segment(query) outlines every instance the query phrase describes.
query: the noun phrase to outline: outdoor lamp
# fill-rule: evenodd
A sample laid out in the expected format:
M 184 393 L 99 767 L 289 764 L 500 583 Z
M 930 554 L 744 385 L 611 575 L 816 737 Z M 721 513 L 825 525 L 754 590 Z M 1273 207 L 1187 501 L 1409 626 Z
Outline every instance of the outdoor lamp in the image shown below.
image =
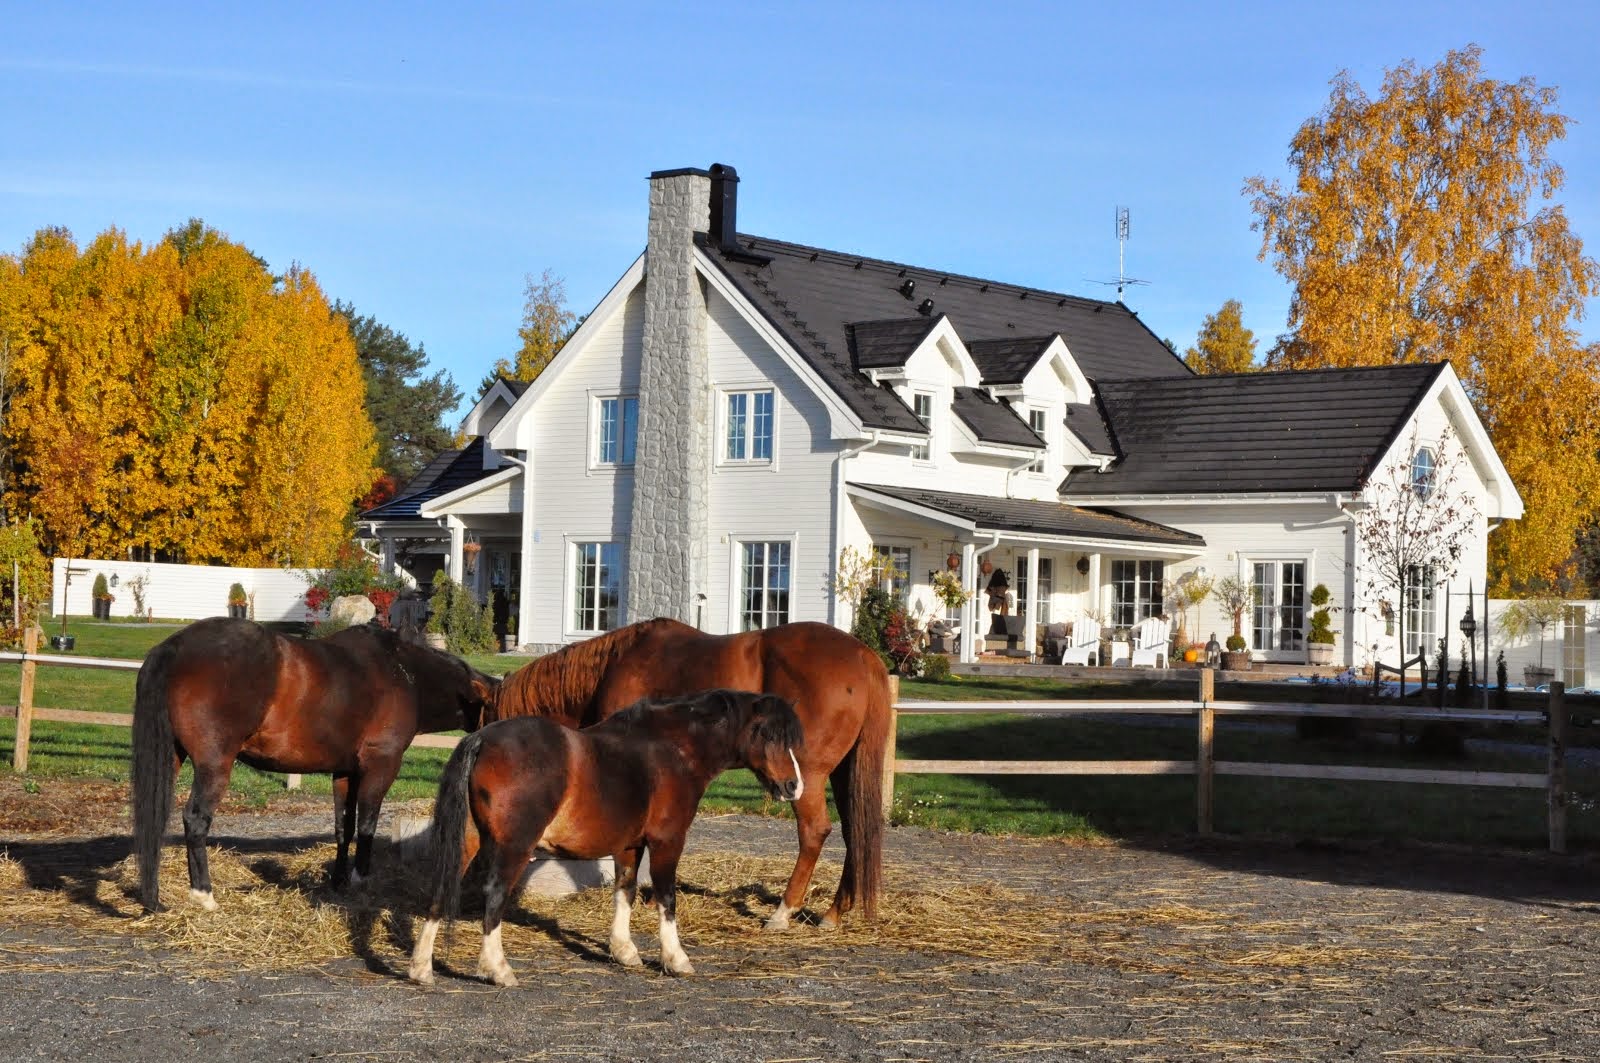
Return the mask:
M 119 578 L 117 574 L 113 573 L 109 578 L 108 582 L 110 587 L 115 588 L 119 585 Z
M 1471 605 L 1470 604 L 1459 624 L 1459 628 L 1464 636 L 1470 644 L 1473 640 L 1477 630 L 1477 626 Z
M 1220 668 L 1222 649 L 1217 641 L 1213 632 L 1205 647 L 1206 668 Z

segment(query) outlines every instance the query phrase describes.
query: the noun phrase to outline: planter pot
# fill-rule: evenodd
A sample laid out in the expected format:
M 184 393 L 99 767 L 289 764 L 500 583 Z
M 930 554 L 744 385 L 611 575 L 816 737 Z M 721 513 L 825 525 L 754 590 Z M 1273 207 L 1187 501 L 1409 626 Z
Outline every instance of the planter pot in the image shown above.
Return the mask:
M 441 633 L 427 632 L 425 635 L 427 645 L 431 648 L 442 651 L 447 649 L 447 636 Z
M 1553 681 L 1555 674 L 1554 669 L 1535 666 L 1524 666 L 1524 679 L 1526 687 L 1535 688 L 1546 685 Z
M 515 651 L 518 647 L 518 641 L 516 636 L 511 634 L 502 635 L 502 652 L 510 653 Z
M 95 620 L 109 620 L 111 601 L 107 599 L 97 598 L 92 601 L 93 610 L 92 615 Z
M 247 619 L 248 606 L 244 604 L 230 604 L 228 607 L 228 617 L 236 619 Z
M 71 651 L 75 648 L 76 635 L 58 635 L 51 635 L 50 641 L 53 649 L 64 652 Z
M 1223 651 L 1222 656 L 1222 670 L 1227 671 L 1245 671 L 1251 668 L 1251 659 L 1249 650 L 1241 651 Z
M 1307 646 L 1309 663 L 1315 665 L 1328 665 L 1333 663 L 1335 645 L 1331 643 L 1324 643 L 1308 642 Z

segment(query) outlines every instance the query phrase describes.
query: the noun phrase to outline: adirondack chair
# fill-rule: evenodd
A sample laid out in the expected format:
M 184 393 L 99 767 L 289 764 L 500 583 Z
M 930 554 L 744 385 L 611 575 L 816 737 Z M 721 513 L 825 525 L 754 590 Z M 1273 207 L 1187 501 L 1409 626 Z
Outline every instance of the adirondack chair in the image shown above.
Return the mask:
M 1169 667 L 1169 646 L 1171 634 L 1171 621 L 1158 617 L 1149 617 L 1136 624 L 1132 631 L 1133 646 L 1130 663 L 1132 667 L 1146 666 L 1157 668 Z
M 1072 639 L 1062 651 L 1059 663 L 1063 665 L 1071 664 L 1086 665 L 1092 663 L 1100 664 L 1100 624 L 1093 619 L 1083 618 L 1075 621 Z

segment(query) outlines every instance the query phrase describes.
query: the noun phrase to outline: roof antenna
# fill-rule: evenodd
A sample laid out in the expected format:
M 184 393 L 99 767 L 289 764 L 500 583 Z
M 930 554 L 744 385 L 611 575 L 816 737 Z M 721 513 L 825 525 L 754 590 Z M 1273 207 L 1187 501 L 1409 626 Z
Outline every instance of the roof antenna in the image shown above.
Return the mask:
M 1129 209 L 1118 205 L 1116 209 L 1116 231 L 1118 243 L 1118 276 L 1116 280 L 1095 280 L 1091 282 L 1107 285 L 1117 285 L 1117 301 L 1121 303 L 1125 286 L 1133 285 L 1148 285 L 1149 281 L 1126 276 L 1124 266 L 1125 246 L 1130 234 Z

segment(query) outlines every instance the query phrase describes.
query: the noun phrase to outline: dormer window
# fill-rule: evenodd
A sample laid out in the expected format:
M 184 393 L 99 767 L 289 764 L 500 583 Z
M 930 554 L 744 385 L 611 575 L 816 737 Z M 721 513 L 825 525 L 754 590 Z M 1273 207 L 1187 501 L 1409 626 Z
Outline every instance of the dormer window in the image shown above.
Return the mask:
M 1046 442 L 1046 454 L 1048 454 L 1049 438 L 1046 431 L 1047 419 L 1047 412 L 1042 409 L 1029 409 L 1028 414 L 1028 420 L 1031 430 Z M 1039 460 L 1028 466 L 1027 471 L 1034 473 L 1045 473 L 1045 455 L 1041 455 Z
M 930 440 L 929 444 L 916 445 L 911 448 L 911 456 L 913 460 L 925 462 L 931 460 L 931 440 L 933 429 L 933 394 L 928 392 L 914 392 L 912 396 L 912 410 L 917 418 L 929 432 Z
M 1413 490 L 1419 499 L 1426 500 L 1433 490 L 1436 470 L 1435 457 L 1429 448 L 1419 448 L 1412 459 L 1411 482 Z

